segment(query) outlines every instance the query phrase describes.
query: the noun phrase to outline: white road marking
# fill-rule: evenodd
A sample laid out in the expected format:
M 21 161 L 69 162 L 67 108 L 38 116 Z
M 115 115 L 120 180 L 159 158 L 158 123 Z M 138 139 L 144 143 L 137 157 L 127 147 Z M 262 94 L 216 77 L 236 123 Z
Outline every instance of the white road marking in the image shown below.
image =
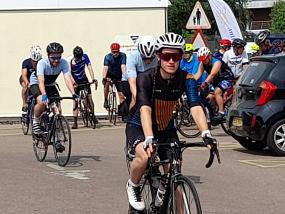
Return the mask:
M 50 164 L 47 164 L 47 167 L 57 170 L 58 171 L 53 172 L 49 172 L 52 174 L 63 175 L 61 176 L 69 177 L 81 180 L 87 180 L 90 178 L 86 176 L 86 173 L 90 172 L 90 170 L 67 170 L 66 168 L 58 166 L 58 165 L 52 163 L 48 163 Z
M 263 168 L 270 168 L 285 167 L 285 160 L 283 159 L 257 159 L 253 160 L 239 160 L 239 162 L 246 164 L 255 166 Z

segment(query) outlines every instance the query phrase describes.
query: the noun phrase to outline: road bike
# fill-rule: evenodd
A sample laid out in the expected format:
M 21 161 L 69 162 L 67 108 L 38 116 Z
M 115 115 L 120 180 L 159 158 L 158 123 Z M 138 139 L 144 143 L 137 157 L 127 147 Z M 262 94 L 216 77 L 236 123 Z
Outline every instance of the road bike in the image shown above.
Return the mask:
M 108 116 L 110 123 L 114 123 L 112 124 L 116 125 L 118 114 L 117 96 L 117 90 L 115 84 L 115 82 L 111 81 L 109 81 L 110 85 L 109 86 L 109 91 L 107 100 L 108 106 L 107 111 L 108 109 Z
M 33 116 L 34 111 L 35 99 L 32 95 L 29 95 L 27 98 L 27 112 L 23 113 L 22 114 L 21 118 L 20 118 L 23 134 L 26 135 L 30 132 L 28 131 L 31 130 L 34 114 Z
M 53 146 L 54 155 L 57 162 L 59 166 L 66 166 L 70 158 L 71 152 L 71 133 L 69 125 L 67 121 L 63 115 L 62 116 L 60 105 L 60 101 L 66 99 L 75 99 L 72 97 L 49 97 L 50 101 L 45 112 L 41 116 L 40 120 L 40 124 L 43 130 L 43 134 L 37 135 L 33 133 L 32 135 L 33 141 L 33 149 L 37 160 L 41 162 L 45 160 L 47 153 L 49 144 Z M 64 147 L 64 151 L 57 151 L 56 146 L 59 142 Z
M 160 161 L 156 151 L 149 160 L 148 167 L 140 183 L 141 194 L 146 206 L 145 210 L 142 212 L 135 211 L 130 205 L 128 213 L 131 214 L 137 213 L 152 214 L 174 214 L 178 213 L 197 214 L 202 214 L 202 210 L 199 197 L 193 181 L 181 173 L 181 166 L 182 154 L 185 149 L 191 147 L 206 146 L 205 142 L 189 143 L 175 140 L 169 143 L 152 143 L 157 152 L 157 150 L 162 148 L 171 151 L 171 158 L 168 160 Z M 210 156 L 205 168 L 208 168 L 212 166 L 215 155 L 217 158 L 220 164 L 220 157 L 217 142 L 214 140 L 211 144 Z M 163 186 L 165 190 L 165 194 L 161 206 L 155 206 L 155 200 L 160 183 L 162 183 L 162 178 L 164 178 Z M 161 176 L 161 174 L 158 167 L 166 164 L 169 164 L 169 170 L 167 174 Z
M 79 92 L 80 99 L 76 103 L 75 109 L 74 110 L 78 109 L 84 125 L 86 128 L 90 123 L 90 125 L 94 130 L 96 127 L 97 121 L 94 110 L 94 103 L 92 108 L 92 103 L 91 105 L 90 100 L 88 97 L 88 86 L 96 82 L 90 82 L 92 83 L 78 84 L 77 83 L 77 87 L 81 87 L 82 88 Z M 97 88 L 96 85 L 95 88 Z

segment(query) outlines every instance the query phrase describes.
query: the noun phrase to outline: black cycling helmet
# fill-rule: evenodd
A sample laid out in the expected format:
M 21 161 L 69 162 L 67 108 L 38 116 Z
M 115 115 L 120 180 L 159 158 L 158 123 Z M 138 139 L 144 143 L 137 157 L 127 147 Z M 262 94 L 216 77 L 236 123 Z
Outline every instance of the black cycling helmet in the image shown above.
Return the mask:
M 56 53 L 60 54 L 63 53 L 64 49 L 63 51 L 63 46 L 60 44 L 56 42 L 54 42 L 50 43 L 47 47 L 46 50 L 48 54 Z
M 235 39 L 233 39 L 232 43 L 232 47 L 245 47 L 246 43 L 244 40 L 237 38 Z
M 74 58 L 79 59 L 81 59 L 83 55 L 83 49 L 81 47 L 77 46 L 73 49 L 73 52 Z
M 259 45 L 265 42 L 267 38 L 270 34 L 270 31 L 266 30 L 259 32 L 254 39 L 254 42 L 258 45 Z

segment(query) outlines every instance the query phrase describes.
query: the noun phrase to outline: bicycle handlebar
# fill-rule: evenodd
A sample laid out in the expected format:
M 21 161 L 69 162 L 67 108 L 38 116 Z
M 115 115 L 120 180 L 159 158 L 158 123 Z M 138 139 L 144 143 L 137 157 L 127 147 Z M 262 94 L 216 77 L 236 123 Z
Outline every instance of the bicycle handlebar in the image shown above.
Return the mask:
M 153 142 L 153 145 L 158 148 L 159 147 L 163 147 L 180 148 L 199 147 L 207 147 L 207 145 L 203 142 L 197 142 L 187 143 L 184 141 L 175 141 L 177 142 L 167 143 L 161 143 Z M 216 154 L 219 165 L 221 162 L 217 142 L 214 140 L 213 142 L 209 144 L 211 146 L 209 159 L 205 166 L 206 168 L 210 168 L 212 165 Z M 164 164 L 166 163 L 161 163 Z

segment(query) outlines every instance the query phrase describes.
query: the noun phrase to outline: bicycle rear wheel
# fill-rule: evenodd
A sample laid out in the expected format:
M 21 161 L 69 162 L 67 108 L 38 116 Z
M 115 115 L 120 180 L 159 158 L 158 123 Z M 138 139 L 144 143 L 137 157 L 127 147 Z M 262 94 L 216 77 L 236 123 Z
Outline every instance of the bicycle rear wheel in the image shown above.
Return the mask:
M 226 118 L 228 116 L 228 112 L 230 107 L 232 103 L 231 99 L 230 101 L 229 99 L 224 105 L 224 110 Z M 221 122 L 221 126 L 223 130 L 226 134 L 230 135 L 230 134 L 227 127 L 226 122 L 225 120 L 222 124 Z
M 21 119 L 20 117 L 22 130 L 24 135 L 27 135 L 29 130 L 30 125 L 29 116 L 28 114 L 22 114 Z
M 176 113 L 174 118 L 175 124 L 177 129 L 181 135 L 187 138 L 194 138 L 198 136 L 199 136 L 200 132 L 193 118 L 190 109 L 187 107 L 183 106 L 178 108 L 177 107 Z
M 47 154 L 48 148 L 48 142 L 47 144 L 46 139 L 44 136 L 40 138 L 37 138 L 33 137 L 33 150 L 37 160 L 40 162 L 43 162 L 44 161 Z
M 71 134 L 69 125 L 66 119 L 62 116 L 57 116 L 55 119 L 54 125 L 53 140 L 53 145 L 55 157 L 57 161 L 59 166 L 66 166 L 70 158 L 71 152 Z M 57 143 L 59 143 L 65 147 L 64 151 L 60 152 L 57 151 L 55 147 Z
M 186 177 L 181 175 L 177 179 L 177 181 L 173 184 L 169 200 L 167 210 L 163 213 L 170 214 L 180 213 L 193 214 L 202 214 L 202 211 L 200 202 L 197 191 L 192 181 Z

